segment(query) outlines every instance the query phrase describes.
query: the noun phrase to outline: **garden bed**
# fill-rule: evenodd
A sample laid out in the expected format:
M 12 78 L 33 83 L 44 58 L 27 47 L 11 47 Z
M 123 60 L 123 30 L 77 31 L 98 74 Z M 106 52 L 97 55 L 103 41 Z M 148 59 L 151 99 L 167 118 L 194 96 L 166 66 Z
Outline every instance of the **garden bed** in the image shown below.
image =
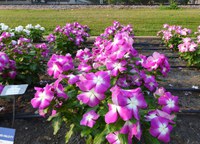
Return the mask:
M 57 135 L 53 137 L 53 130 L 50 123 L 45 120 L 47 119 L 39 118 L 30 118 L 28 119 L 19 119 L 15 120 L 14 128 L 16 129 L 16 134 L 15 143 L 18 144 L 63 144 L 65 140 L 64 136 L 67 129 L 65 126 L 62 127 Z M 172 68 L 167 78 L 165 78 L 166 82 L 160 82 L 161 85 L 172 89 L 170 91 L 174 95 L 178 95 L 180 100 L 179 104 L 182 110 L 200 110 L 200 105 L 199 107 L 200 99 L 200 91 L 176 91 L 172 88 L 192 88 L 192 86 L 196 86 L 200 89 L 200 75 L 199 70 L 186 68 Z M 198 144 L 200 140 L 199 129 L 200 131 L 200 123 L 199 119 L 200 113 L 189 114 L 187 113 L 179 113 L 177 116 L 177 123 L 176 127 L 173 131 L 171 144 Z M 175 56 L 177 54 L 170 52 L 172 51 L 166 49 L 161 43 L 159 39 L 136 39 L 135 42 L 136 42 L 135 47 L 137 50 L 142 48 L 141 52 L 147 55 L 152 54 L 154 50 L 151 51 L 150 49 L 158 49 L 157 51 L 161 53 L 167 53 L 167 55 Z M 30 101 L 33 97 L 35 92 L 33 88 L 29 88 L 25 95 L 17 97 L 16 104 L 17 114 L 22 113 L 28 113 L 35 114 L 35 110 L 31 107 Z M 5 111 L 0 112 L 0 115 L 6 119 L 0 121 L 0 127 L 11 127 L 11 119 L 3 114 L 12 112 L 12 101 L 0 99 L 0 106 L 5 106 Z M 181 60 L 177 58 L 169 58 L 170 66 L 185 66 L 185 63 Z M 70 142 L 72 144 L 83 144 L 84 142 L 78 134 L 73 136 Z M 49 80 L 48 77 L 43 76 L 43 80 Z

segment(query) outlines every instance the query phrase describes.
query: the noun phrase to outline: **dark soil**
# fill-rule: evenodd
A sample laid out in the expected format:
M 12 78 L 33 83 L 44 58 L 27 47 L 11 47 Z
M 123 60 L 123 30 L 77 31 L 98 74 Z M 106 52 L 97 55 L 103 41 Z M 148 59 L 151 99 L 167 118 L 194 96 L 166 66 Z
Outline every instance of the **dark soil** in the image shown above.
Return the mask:
M 65 144 L 65 133 L 68 129 L 67 126 L 63 126 L 55 137 L 53 134 L 53 130 L 50 122 L 48 122 L 43 118 L 30 118 L 26 119 L 16 119 L 14 127 L 16 130 L 15 144 Z M 171 140 L 170 144 L 200 144 L 200 113 L 191 114 L 185 113 L 179 113 L 177 116 L 177 124 L 173 131 L 171 135 Z M 167 77 L 165 78 L 165 82 L 160 82 L 161 86 L 173 88 L 191 88 L 196 85 L 200 90 L 200 70 L 195 69 L 183 68 L 171 68 L 171 70 Z M 179 58 L 171 58 L 177 56 L 177 53 L 172 52 L 171 50 L 167 50 L 165 46 L 162 45 L 160 40 L 151 38 L 152 39 L 136 39 L 134 47 L 143 54 L 148 55 L 152 54 L 155 50 L 149 50 L 154 49 L 161 53 L 165 53 L 169 57 L 169 61 L 171 66 L 184 66 L 187 64 Z M 171 90 L 172 94 L 179 96 L 179 104 L 182 110 L 200 110 L 200 92 L 188 91 L 179 91 Z M 31 107 L 30 102 L 31 98 L 34 96 L 34 92 L 33 88 L 29 88 L 25 95 L 17 97 L 16 102 L 16 106 L 17 114 L 22 113 L 29 113 L 34 114 L 35 110 Z M 11 127 L 11 121 L 10 116 L 8 119 L 6 114 L 12 112 L 12 100 L 6 99 L 0 99 L 0 106 L 6 108 L 0 112 L 0 117 L 4 117 L 4 119 L 0 119 L 0 127 Z M 72 144 L 84 144 L 84 142 L 77 133 L 72 138 L 69 143 Z

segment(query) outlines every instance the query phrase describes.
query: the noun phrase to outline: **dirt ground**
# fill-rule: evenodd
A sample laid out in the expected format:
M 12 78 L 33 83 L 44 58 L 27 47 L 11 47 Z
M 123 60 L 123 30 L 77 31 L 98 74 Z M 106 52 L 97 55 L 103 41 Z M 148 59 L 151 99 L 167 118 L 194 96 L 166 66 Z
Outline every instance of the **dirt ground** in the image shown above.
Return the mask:
M 16 130 L 15 144 L 65 144 L 65 133 L 68 127 L 63 125 L 59 132 L 56 136 L 53 135 L 53 131 L 51 123 L 47 122 L 45 118 L 30 118 L 26 119 L 16 119 L 14 127 Z M 171 135 L 171 140 L 170 144 L 200 144 L 200 113 L 190 114 L 182 113 L 177 114 L 177 121 L 176 126 L 173 131 Z M 160 83 L 160 85 L 171 88 L 192 88 L 194 85 L 200 89 L 200 70 L 178 67 L 180 68 L 172 68 L 169 74 L 165 79 L 165 82 Z M 160 40 L 156 39 L 136 39 L 134 47 L 144 54 L 149 55 L 153 53 L 152 49 L 157 49 L 158 52 L 164 53 L 168 56 L 178 56 L 174 53 L 172 51 L 168 50 L 162 45 Z M 171 90 L 172 94 L 179 96 L 180 101 L 179 104 L 182 109 L 196 110 L 200 110 L 200 92 L 190 91 L 179 91 Z M 16 104 L 17 113 L 28 112 L 34 113 L 35 111 L 30 104 L 30 100 L 34 94 L 34 89 L 29 89 L 27 93 L 23 96 L 18 97 Z M 12 101 L 0 99 L 0 106 L 4 105 L 6 107 L 5 110 L 0 112 L 0 117 L 5 117 L 4 114 L 10 112 L 12 109 Z M 185 62 L 178 58 L 169 58 L 170 64 L 172 66 L 185 66 Z M 84 140 L 80 138 L 79 134 L 75 134 L 72 138 L 69 143 L 72 144 L 84 144 Z M 4 119 L 0 119 L 0 127 L 11 127 L 11 119 L 6 118 Z

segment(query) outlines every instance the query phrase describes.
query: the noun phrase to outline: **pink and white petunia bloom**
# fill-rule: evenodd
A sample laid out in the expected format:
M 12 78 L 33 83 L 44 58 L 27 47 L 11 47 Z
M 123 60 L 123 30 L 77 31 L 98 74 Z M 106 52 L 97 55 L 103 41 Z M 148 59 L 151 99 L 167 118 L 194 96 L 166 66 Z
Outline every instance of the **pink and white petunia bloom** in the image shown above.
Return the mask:
M 77 58 L 81 61 L 87 62 L 87 61 L 91 59 L 92 55 L 89 49 L 87 48 L 86 48 L 83 50 L 81 49 L 77 51 L 76 55 L 76 59 Z
M 172 124 L 176 123 L 173 121 L 175 117 L 175 115 L 173 114 L 171 115 L 166 112 L 162 111 L 158 109 L 151 111 L 146 115 L 145 114 L 146 121 L 150 121 L 155 118 L 160 117 L 167 119 L 171 124 Z
M 160 97 L 164 95 L 166 91 L 164 87 L 159 87 L 161 88 L 157 88 L 157 89 L 154 93 L 154 97 Z
M 34 108 L 44 109 L 49 106 L 54 97 L 54 92 L 52 90 L 52 86 L 47 84 L 44 88 L 35 87 L 36 93 L 35 92 L 35 96 L 31 101 L 31 103 Z
M 158 138 L 158 140 L 162 141 L 166 143 L 168 143 L 170 140 L 170 132 L 172 131 L 173 127 L 170 125 L 168 120 L 164 118 L 160 117 L 158 117 L 151 120 L 151 125 L 150 130 L 149 130 L 151 135 Z
M 118 136 L 119 134 L 118 130 L 117 132 L 114 132 L 107 135 L 106 138 L 110 144 L 121 144 L 121 143 Z
M 9 61 L 9 59 L 7 55 L 5 54 L 7 53 L 1 52 L 0 53 L 0 63 L 5 64 L 7 64 Z
M 83 62 L 79 64 L 78 69 L 79 70 L 82 72 L 88 72 L 93 68 L 91 66 L 84 62 Z
M 61 73 L 62 75 L 62 72 L 65 72 L 70 70 L 74 68 L 73 60 L 70 54 L 66 54 L 65 56 L 53 54 L 49 61 L 48 62 L 47 67 L 48 65 L 48 73 L 51 77 L 52 74 L 54 78 L 58 78 Z
M 68 83 L 72 85 L 73 84 L 74 84 L 79 81 L 79 76 L 77 75 L 69 74 L 68 76 L 67 74 L 68 82 Z
M 158 105 L 159 103 L 162 107 L 163 105 L 162 110 L 170 114 L 172 112 L 177 112 L 179 111 L 178 102 L 178 96 L 174 96 L 169 92 L 165 92 L 165 94 L 163 96 L 159 97 L 158 101 Z
M 114 104 L 108 104 L 109 110 L 109 111 L 105 116 L 105 121 L 107 124 L 114 123 L 116 122 L 118 118 L 118 113 L 120 117 L 125 121 L 129 120 L 130 118 L 131 120 L 131 111 L 129 110 L 125 107 Z
M 127 69 L 125 66 L 126 66 L 127 62 L 124 60 L 121 61 L 111 61 L 106 63 L 106 65 L 107 69 L 111 71 L 111 75 L 113 76 L 117 76 L 120 71 L 121 73 Z
M 108 72 L 103 71 L 99 71 L 95 73 L 89 73 L 85 75 L 85 80 L 80 82 L 79 87 L 82 85 L 82 86 L 87 87 L 85 88 L 89 90 L 93 88 L 95 92 L 99 93 L 103 93 L 107 91 L 110 87 L 110 74 L 109 76 Z
M 132 144 L 132 139 L 134 135 L 138 140 L 140 140 L 142 133 L 141 129 L 140 124 L 141 123 L 137 122 L 135 124 L 131 123 L 133 122 L 127 121 L 126 122 L 120 131 L 120 133 L 124 134 L 128 134 L 128 144 Z
M 130 86 L 130 83 L 128 83 L 126 77 L 122 77 L 117 80 L 117 85 L 121 86 L 119 87 L 125 87 L 123 88 Z
M 96 122 L 96 121 L 99 117 L 99 115 L 93 110 L 90 111 L 84 114 L 82 120 L 80 121 L 80 125 L 88 126 L 88 127 L 92 128 Z
M 155 70 L 160 66 L 165 58 L 165 56 L 164 55 L 157 52 L 155 52 L 151 55 L 153 56 L 150 56 L 146 59 L 145 64 L 145 68 L 146 68 L 150 71 Z
M 126 98 L 126 108 L 131 111 L 132 115 L 133 117 L 134 115 L 134 118 L 138 120 L 140 119 L 139 114 L 139 108 L 146 108 L 147 106 L 147 104 L 145 100 L 141 90 L 140 88 L 135 88 L 137 89 L 127 90 L 122 90 L 124 95 Z
M 104 100 L 105 98 L 105 94 L 103 93 L 99 93 L 95 92 L 94 88 L 90 90 L 87 90 L 85 87 L 84 91 L 85 92 L 83 92 L 77 96 L 78 100 L 79 100 L 83 103 L 89 105 L 90 107 L 94 107 L 100 103 L 100 101 Z M 82 88 L 83 90 L 83 87 Z
M 58 97 L 63 97 L 61 98 L 67 99 L 68 97 L 68 96 L 64 91 L 63 85 L 61 84 L 57 84 L 59 85 L 54 85 L 54 88 L 56 92 Z

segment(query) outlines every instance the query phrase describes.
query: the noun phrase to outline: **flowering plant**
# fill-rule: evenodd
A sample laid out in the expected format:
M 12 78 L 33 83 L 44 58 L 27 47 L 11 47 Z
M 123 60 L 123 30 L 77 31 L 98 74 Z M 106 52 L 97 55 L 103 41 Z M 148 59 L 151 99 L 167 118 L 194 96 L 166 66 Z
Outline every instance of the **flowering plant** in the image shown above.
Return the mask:
M 149 142 L 156 144 L 160 141 L 166 142 L 170 142 L 170 133 L 175 123 L 174 120 L 175 117 L 174 112 L 179 112 L 178 101 L 178 97 L 174 96 L 163 88 L 159 88 L 158 83 L 158 76 L 162 75 L 166 76 L 170 68 L 167 58 L 162 54 L 154 52 L 152 56 L 147 57 L 138 53 L 132 46 L 133 40 L 129 33 L 122 31 L 118 31 L 112 40 L 99 37 L 95 40 L 95 45 L 92 51 L 86 48 L 82 50 L 78 50 L 74 59 L 70 54 L 62 55 L 53 54 L 48 63 L 48 74 L 54 77 L 55 82 L 47 85 L 43 88 L 35 87 L 36 92 L 34 97 L 31 101 L 32 106 L 38 109 L 40 115 L 49 117 L 53 124 L 55 134 L 58 131 L 63 121 L 70 125 L 70 129 L 65 136 L 67 141 L 75 131 L 79 131 L 88 144 L 92 143 L 97 144 L 103 143 L 107 140 L 110 144 L 129 144 L 140 141 Z
M 169 48 L 175 51 L 178 51 L 178 45 L 182 42 L 182 38 L 184 38 L 190 35 L 191 34 L 191 30 L 186 28 L 182 28 L 181 26 L 172 25 L 164 24 L 163 26 L 164 30 L 159 31 L 157 34 L 157 36 L 159 36 L 162 40 L 165 45 Z
M 68 23 L 63 27 L 62 28 L 59 26 L 56 27 L 53 34 L 51 34 L 47 37 L 47 41 L 51 44 L 52 44 L 55 51 L 56 52 L 62 54 L 64 54 L 69 53 L 74 54 L 75 51 L 81 48 L 83 44 L 86 40 L 87 37 L 89 37 L 88 31 L 89 33 L 89 29 L 86 25 L 84 26 L 82 25 L 77 22 L 73 22 L 75 23 Z
M 31 39 L 33 42 L 39 42 L 43 40 L 43 35 L 45 31 L 45 28 L 38 24 L 34 26 L 32 24 L 28 24 L 25 28 L 26 28 L 26 30 L 30 31 L 30 33 L 27 38 Z
M 179 52 L 179 56 L 187 62 L 189 66 L 195 66 L 200 67 L 200 58 L 199 60 L 200 54 L 200 47 L 199 49 L 200 41 L 200 26 L 198 27 L 198 31 L 194 33 L 196 36 L 195 40 L 192 39 L 190 33 L 191 35 L 191 30 L 190 30 L 186 28 L 181 28 L 181 26 L 174 26 L 176 25 L 170 26 L 164 23 L 164 28 L 167 28 L 167 30 L 161 30 L 158 34 L 162 39 L 166 46 L 173 49 L 174 50 Z
M 188 37 L 182 39 L 182 43 L 178 45 L 179 53 L 180 57 L 185 60 L 187 61 L 188 65 L 191 65 L 196 66 L 200 68 L 200 58 L 199 60 L 200 56 L 200 27 L 199 25 L 197 33 L 196 31 L 195 33 L 196 37 L 194 41 L 192 38 Z
M 9 32 L 10 29 L 9 26 L 3 23 L 0 23 L 0 34 L 2 34 L 4 32 Z
M 39 74 L 43 72 L 43 74 L 46 66 L 45 58 L 48 58 L 48 55 L 49 51 L 47 46 L 45 43 L 41 44 L 37 44 L 35 45 L 31 44 L 31 40 L 26 38 L 19 38 L 17 41 L 13 40 L 11 34 L 7 32 L 4 32 L 0 37 L 0 44 L 1 46 L 0 51 L 5 52 L 8 56 L 9 58 L 13 59 L 16 63 L 16 68 L 17 74 L 14 83 L 20 82 L 21 83 L 26 82 L 24 83 L 32 84 L 37 83 L 39 80 Z
M 45 28 L 40 26 L 39 24 L 38 24 L 34 26 L 32 24 L 28 24 L 25 28 L 22 26 L 21 25 L 16 27 L 13 29 L 3 23 L 0 23 L 0 34 L 2 34 L 4 32 L 8 32 L 12 35 L 12 39 L 14 40 L 18 40 L 21 37 L 27 38 L 31 39 L 32 42 L 39 42 L 43 39 L 43 35 L 45 31 Z

